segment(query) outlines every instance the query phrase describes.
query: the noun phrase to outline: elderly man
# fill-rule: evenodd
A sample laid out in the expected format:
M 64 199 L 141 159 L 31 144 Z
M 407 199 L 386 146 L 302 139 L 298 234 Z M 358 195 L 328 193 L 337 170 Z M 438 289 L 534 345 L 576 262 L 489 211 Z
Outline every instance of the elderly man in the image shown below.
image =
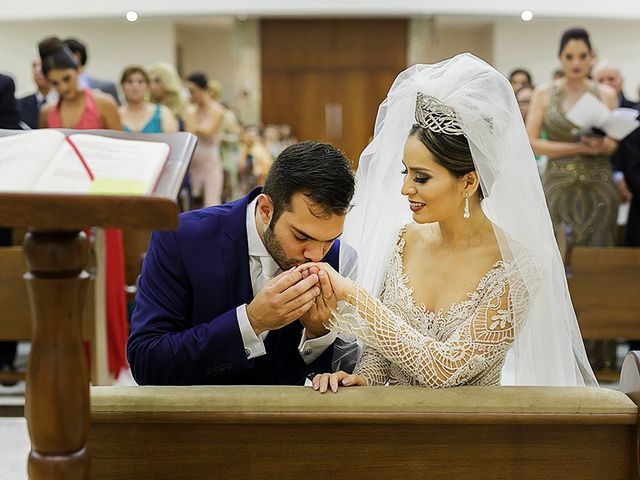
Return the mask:
M 618 171 L 614 174 L 621 178 L 617 183 L 624 201 L 631 200 L 625 238 L 625 245 L 640 247 L 640 128 L 632 133 L 621 142 L 618 150 L 612 158 L 613 168 Z M 615 66 L 607 63 L 600 63 L 594 69 L 593 74 L 595 79 L 600 83 L 604 83 L 614 88 L 619 96 L 619 107 L 634 108 L 640 111 L 640 105 L 632 102 L 625 98 L 623 91 L 623 79 L 619 69 Z
M 633 108 L 637 109 L 640 108 L 639 104 L 632 102 L 625 97 L 623 90 L 623 78 L 619 68 L 607 62 L 601 62 L 595 66 L 592 73 L 594 78 L 598 83 L 607 85 L 613 88 L 616 92 L 618 96 L 618 107 Z

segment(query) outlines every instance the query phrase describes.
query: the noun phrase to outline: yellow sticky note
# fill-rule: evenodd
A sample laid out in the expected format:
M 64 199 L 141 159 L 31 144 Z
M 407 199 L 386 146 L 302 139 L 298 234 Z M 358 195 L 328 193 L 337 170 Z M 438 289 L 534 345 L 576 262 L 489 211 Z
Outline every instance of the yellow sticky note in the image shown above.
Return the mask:
M 111 194 L 128 195 L 142 195 L 146 193 L 144 182 L 139 180 L 113 179 L 95 179 L 92 183 L 89 193 L 94 194 L 103 194 L 107 195 Z

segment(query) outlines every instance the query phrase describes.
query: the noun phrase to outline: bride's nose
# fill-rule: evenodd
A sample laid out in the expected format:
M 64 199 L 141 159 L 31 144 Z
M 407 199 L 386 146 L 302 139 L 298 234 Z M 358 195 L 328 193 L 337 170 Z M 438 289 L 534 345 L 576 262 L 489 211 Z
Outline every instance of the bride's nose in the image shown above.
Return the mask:
M 403 184 L 401 189 L 401 193 L 406 196 L 412 195 L 418 192 L 410 179 L 408 175 L 404 178 Z

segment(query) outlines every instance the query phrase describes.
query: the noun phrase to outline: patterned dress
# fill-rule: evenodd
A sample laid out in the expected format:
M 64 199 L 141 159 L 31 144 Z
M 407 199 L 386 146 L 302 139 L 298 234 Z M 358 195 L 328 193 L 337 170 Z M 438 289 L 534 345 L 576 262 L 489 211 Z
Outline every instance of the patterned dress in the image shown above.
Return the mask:
M 508 351 L 522 322 L 528 306 L 528 295 L 523 278 L 511 262 L 499 261 L 481 278 L 475 290 L 468 294 L 468 298 L 453 304 L 447 312 L 431 312 L 423 305 L 416 304 L 404 270 L 402 255 L 405 243 L 403 227 L 400 231 L 390 262 L 380 300 L 374 298 L 358 286 L 355 297 L 350 298 L 333 317 L 332 328 L 340 332 L 359 337 L 366 343 L 366 349 L 354 372 L 366 378 L 368 385 L 409 385 L 436 388 L 464 385 L 500 385 L 501 371 Z
M 619 197 L 612 176 L 612 168 L 608 157 L 580 155 L 558 158 L 549 160 L 542 178 L 545 194 L 553 223 L 556 230 L 562 223 L 571 227 L 574 246 L 611 246 L 615 245 L 616 225 Z M 544 118 L 543 129 L 547 132 L 548 140 L 562 142 L 579 142 L 581 136 L 586 133 L 568 120 L 561 106 L 565 92 L 554 86 L 551 92 L 550 103 Z M 598 90 L 595 86 L 591 93 L 598 96 Z

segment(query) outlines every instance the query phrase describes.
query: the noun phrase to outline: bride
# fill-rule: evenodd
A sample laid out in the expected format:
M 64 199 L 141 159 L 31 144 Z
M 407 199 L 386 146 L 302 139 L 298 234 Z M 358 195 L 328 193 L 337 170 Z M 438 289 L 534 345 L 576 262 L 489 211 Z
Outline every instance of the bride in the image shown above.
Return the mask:
M 298 268 L 319 273 L 323 293 L 318 300 L 330 314 L 330 329 L 360 338 L 366 349 L 353 374 L 342 372 L 320 374 L 313 377 L 313 388 L 322 392 L 355 385 L 417 385 L 436 388 L 463 385 L 597 385 L 584 351 L 535 162 L 514 94 L 508 81 L 488 64 L 468 53 L 437 64 L 413 66 L 399 75 L 378 112 L 374 138 L 360 158 L 354 208 L 347 218 L 343 239 L 358 252 L 356 283 L 342 276 L 325 264 L 307 264 Z M 354 265 L 353 258 L 341 258 L 341 265 Z

